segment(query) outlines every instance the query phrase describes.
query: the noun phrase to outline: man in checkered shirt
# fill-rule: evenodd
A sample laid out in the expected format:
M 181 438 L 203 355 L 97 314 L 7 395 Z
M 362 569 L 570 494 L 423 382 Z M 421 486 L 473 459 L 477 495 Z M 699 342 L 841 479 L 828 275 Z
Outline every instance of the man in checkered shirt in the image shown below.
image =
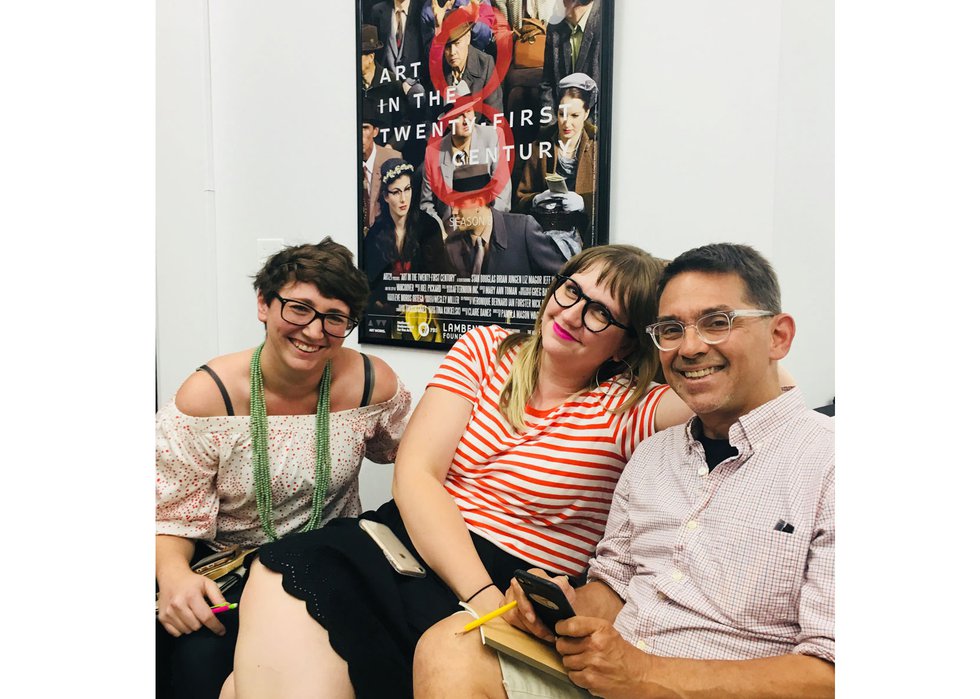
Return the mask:
M 834 585 L 834 421 L 806 407 L 799 388 L 781 389 L 776 365 L 788 353 L 796 331 L 793 318 L 781 310 L 778 283 L 770 264 L 749 246 L 716 243 L 686 252 L 667 266 L 658 288 L 658 320 L 647 329 L 656 344 L 668 383 L 696 414 L 688 423 L 660 432 L 640 445 L 619 480 L 604 537 L 590 563 L 588 584 L 573 590 L 565 578 L 556 578 L 578 615 L 556 625 L 557 639 L 540 623 L 519 586 L 512 581 L 506 598 L 518 600 L 518 608 L 504 616 L 510 623 L 554 642 L 575 687 L 482 646 L 475 633 L 457 636 L 459 617 L 441 622 L 423 637 L 415 653 L 415 697 L 485 696 L 494 697 L 779 697 L 833 697 L 835 677 Z

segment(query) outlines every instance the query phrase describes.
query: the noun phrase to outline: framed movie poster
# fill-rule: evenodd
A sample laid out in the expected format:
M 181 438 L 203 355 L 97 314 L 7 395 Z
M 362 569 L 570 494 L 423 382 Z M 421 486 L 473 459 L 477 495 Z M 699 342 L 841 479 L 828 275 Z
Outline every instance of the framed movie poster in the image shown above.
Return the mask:
M 358 166 L 359 266 L 368 276 L 372 294 L 359 330 L 359 342 L 445 349 L 474 325 L 494 324 L 530 331 L 547 288 L 565 261 L 583 248 L 608 242 L 613 0 L 357 0 L 357 32 L 360 49 L 357 85 L 361 161 Z

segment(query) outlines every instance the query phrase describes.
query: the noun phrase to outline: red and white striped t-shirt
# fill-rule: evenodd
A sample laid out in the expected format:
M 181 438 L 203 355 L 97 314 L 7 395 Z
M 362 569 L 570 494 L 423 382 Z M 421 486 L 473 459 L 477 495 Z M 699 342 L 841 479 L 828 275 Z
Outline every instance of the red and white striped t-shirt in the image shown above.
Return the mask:
M 499 397 L 513 364 L 517 347 L 496 361 L 497 346 L 510 332 L 496 325 L 471 329 L 455 343 L 428 386 L 452 391 L 474 403 L 472 415 L 457 448 L 445 482 L 446 489 L 453 496 L 469 529 L 530 564 L 574 576 L 582 573 L 603 534 L 615 487 L 623 468 L 640 442 L 653 434 L 655 407 L 668 386 L 657 385 L 631 410 L 615 414 L 610 410 L 623 403 L 629 394 L 627 388 L 609 381 L 546 412 L 525 408 L 526 431 L 518 434 L 498 410 Z

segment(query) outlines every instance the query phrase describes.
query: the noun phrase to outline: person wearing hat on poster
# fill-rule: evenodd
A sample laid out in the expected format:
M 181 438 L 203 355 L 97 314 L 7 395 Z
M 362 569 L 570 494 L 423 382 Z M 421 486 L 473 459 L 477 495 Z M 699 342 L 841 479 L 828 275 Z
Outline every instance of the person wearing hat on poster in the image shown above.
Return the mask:
M 379 133 L 379 128 L 386 125 L 379 115 L 366 111 L 362 119 L 362 189 L 364 216 L 364 235 L 374 223 L 381 211 L 380 201 L 382 165 L 392 159 L 401 158 L 401 152 L 392 148 L 376 144 L 375 140 Z
M 373 122 L 381 129 L 393 127 L 395 122 L 395 115 L 389 111 L 381 112 L 381 104 L 388 104 L 391 99 L 401 97 L 400 89 L 397 82 L 383 79 L 385 69 L 377 62 L 377 54 L 383 46 L 379 40 L 377 27 L 370 25 L 361 25 L 361 82 L 362 110 L 365 116 L 369 114 L 374 116 Z
M 532 274 L 555 275 L 567 259 L 533 217 L 527 215 L 506 213 L 493 209 L 487 203 L 488 194 L 481 192 L 492 180 L 484 165 L 464 165 L 453 172 L 453 191 L 458 192 L 473 192 L 473 197 L 465 197 L 453 205 L 450 220 L 451 232 L 445 242 L 447 253 L 459 276 Z
M 387 319 L 387 337 L 394 339 L 404 339 L 395 320 L 401 316 L 398 310 L 400 303 L 389 301 L 384 282 L 384 274 L 390 274 L 397 277 L 403 274 L 450 274 L 454 272 L 447 256 L 441 231 L 431 217 L 421 213 L 413 199 L 413 166 L 403 159 L 395 158 L 385 162 L 380 171 L 381 212 L 368 232 L 363 245 L 362 268 L 367 276 L 370 292 L 367 314 Z M 417 341 L 436 341 L 437 333 L 426 333 L 421 337 L 411 336 Z M 431 316 L 428 324 L 435 325 Z
M 595 80 L 600 89 L 601 31 L 602 0 L 564 0 L 564 17 L 553 18 L 547 29 L 545 55 L 541 88 L 541 106 L 551 108 L 554 120 L 557 114 L 557 108 L 560 98 L 558 83 L 562 78 L 574 72 L 584 73 Z M 590 111 L 590 120 L 598 125 L 598 104 Z
M 465 83 L 470 95 L 480 95 L 493 78 L 495 63 L 493 58 L 471 45 L 474 22 L 467 19 L 449 30 L 443 54 L 443 72 L 447 85 L 457 87 Z M 499 112 L 503 109 L 502 87 L 498 84 L 495 89 L 483 98 L 483 104 Z M 446 26 L 451 26 L 449 20 L 456 12 L 468 13 L 469 11 L 464 8 L 452 10 L 446 13 L 440 34 L 444 31 Z
M 544 231 L 555 243 L 568 260 L 584 248 L 598 244 L 594 230 L 589 225 L 589 219 L 584 210 L 583 198 L 575 192 L 554 193 L 547 191 L 536 197 L 530 213 L 538 222 Z
M 585 227 L 590 228 L 594 202 L 595 180 L 595 147 L 596 127 L 587 120 L 598 98 L 597 86 L 594 80 L 583 73 L 573 73 L 559 80 L 558 91 L 560 97 L 557 113 L 557 123 L 546 128 L 542 133 L 539 146 L 531 148 L 531 157 L 525 164 L 516 195 L 515 210 L 528 213 L 545 200 L 568 198 L 570 193 L 578 195 L 587 218 Z
M 466 164 L 479 165 L 492 177 L 501 163 L 505 161 L 505 154 L 499 150 L 500 136 L 497 128 L 491 125 L 477 124 L 474 106 L 476 102 L 466 86 L 461 86 L 457 100 L 445 108 L 438 118 L 445 122 L 445 132 L 439 144 L 438 157 L 439 171 L 448 189 L 454 178 L 453 172 L 456 168 Z M 421 209 L 437 220 L 444 232 L 447 228 L 446 221 L 450 212 L 449 206 L 435 195 L 427 173 L 423 166 L 420 202 Z M 510 211 L 512 188 L 509 176 L 502 189 L 493 202 L 493 208 L 505 212 Z
M 489 2 L 480 2 L 480 0 L 430 0 L 422 6 L 421 15 L 421 27 L 424 46 L 429 47 L 435 35 L 440 31 L 446 15 L 450 10 L 465 8 L 469 11 L 474 22 L 471 40 L 472 45 L 485 52 L 496 51 L 492 44 L 494 37 L 492 32 L 496 22 L 492 8 Z

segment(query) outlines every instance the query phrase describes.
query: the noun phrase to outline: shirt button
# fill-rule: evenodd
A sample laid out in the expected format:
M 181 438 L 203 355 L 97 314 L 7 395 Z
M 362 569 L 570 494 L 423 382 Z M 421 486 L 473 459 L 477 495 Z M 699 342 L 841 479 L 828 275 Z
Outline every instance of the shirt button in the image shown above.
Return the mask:
M 675 581 L 679 581 L 684 577 L 682 572 L 680 570 L 674 569 L 671 574 L 671 576 Z
M 708 474 L 709 470 L 707 466 L 701 466 L 698 470 L 697 472 L 699 476 L 704 476 Z
M 643 651 L 647 651 L 647 646 L 644 641 L 641 639 L 637 641 L 636 646 L 639 650 Z
M 698 527 L 698 523 L 696 520 L 692 520 L 687 522 L 687 529 L 692 530 L 697 529 Z

